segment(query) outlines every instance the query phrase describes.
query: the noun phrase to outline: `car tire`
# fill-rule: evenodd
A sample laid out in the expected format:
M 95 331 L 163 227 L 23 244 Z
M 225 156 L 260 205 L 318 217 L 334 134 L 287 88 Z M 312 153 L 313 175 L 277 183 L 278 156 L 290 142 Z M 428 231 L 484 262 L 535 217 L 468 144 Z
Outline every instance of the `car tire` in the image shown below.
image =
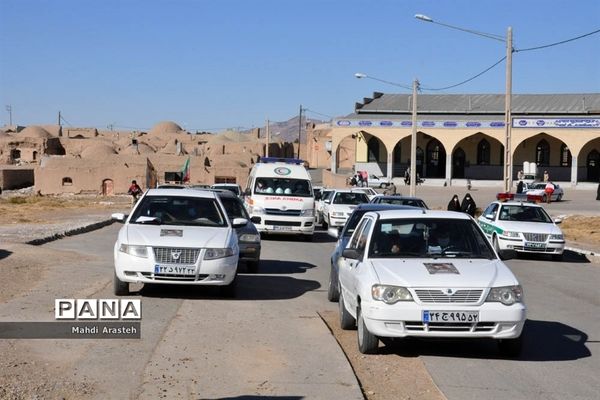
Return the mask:
M 335 273 L 334 268 L 332 264 L 330 271 L 328 290 L 327 297 L 330 302 L 334 302 L 339 301 L 339 286 L 336 271 Z
M 514 339 L 498 339 L 498 347 L 500 354 L 506 357 L 513 358 L 518 358 L 522 351 L 523 343 L 522 336 Z
M 563 254 L 553 254 L 552 256 L 552 260 L 555 261 L 562 261 L 563 259 Z
M 258 261 L 247 261 L 246 264 L 246 268 L 249 273 L 254 273 L 258 272 L 259 266 L 260 261 L 256 260 Z
M 124 282 L 120 280 L 117 276 L 115 271 L 114 276 L 113 282 L 114 288 L 114 294 L 118 296 L 124 296 L 129 295 L 130 292 L 129 287 L 129 282 Z
M 350 330 L 356 328 L 356 320 L 352 316 L 346 309 L 342 293 L 338 284 L 339 298 L 338 304 L 339 306 L 339 310 L 340 328 L 344 330 Z
M 387 187 L 388 185 L 384 183 L 381 183 L 379 187 L 382 189 L 388 188 Z
M 236 275 L 231 283 L 227 285 L 221 286 L 220 287 L 220 293 L 222 297 L 229 298 L 234 298 L 236 297 L 237 287 L 237 283 L 238 279 L 237 274 Z
M 368 331 L 361 312 L 360 307 L 357 311 L 357 315 L 358 319 L 357 324 L 358 325 L 357 332 L 358 343 L 359 351 L 363 354 L 375 354 L 378 352 L 379 342 L 379 338 Z

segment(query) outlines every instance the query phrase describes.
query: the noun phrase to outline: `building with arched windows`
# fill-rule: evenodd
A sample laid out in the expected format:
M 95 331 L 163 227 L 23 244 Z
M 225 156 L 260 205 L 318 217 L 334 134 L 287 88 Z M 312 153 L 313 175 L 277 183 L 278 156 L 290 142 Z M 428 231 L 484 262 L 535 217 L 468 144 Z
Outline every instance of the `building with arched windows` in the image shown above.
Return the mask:
M 422 177 L 450 185 L 462 179 L 481 180 L 503 180 L 505 131 L 504 114 L 505 96 L 500 94 L 430 95 L 418 95 L 417 116 L 417 173 Z M 600 175 L 600 94 L 546 94 L 542 95 L 512 95 L 511 149 L 514 180 L 525 162 L 536 163 L 539 175 L 547 170 L 552 180 L 570 182 L 574 185 L 583 182 L 598 182 Z M 356 105 L 353 114 L 333 119 L 331 123 L 315 126 L 310 132 L 311 141 L 308 147 L 308 158 L 311 165 L 331 168 L 332 173 L 347 173 L 349 169 L 366 170 L 377 175 L 401 177 L 410 164 L 410 150 L 412 127 L 412 95 L 375 93 Z

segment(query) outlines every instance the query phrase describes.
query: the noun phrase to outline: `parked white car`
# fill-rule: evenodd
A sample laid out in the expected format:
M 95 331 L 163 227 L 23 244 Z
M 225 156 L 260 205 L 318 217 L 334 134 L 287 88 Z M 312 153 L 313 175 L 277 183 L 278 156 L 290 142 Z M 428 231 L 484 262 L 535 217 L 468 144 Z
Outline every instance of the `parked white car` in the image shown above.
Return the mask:
M 512 250 L 520 252 L 552 255 L 553 259 L 558 260 L 562 259 L 565 243 L 563 232 L 556 224 L 561 222 L 557 218 L 554 222 L 542 206 L 538 204 L 523 202 L 505 202 L 495 201 L 485 208 L 482 214 L 478 219 L 479 224 L 486 235 L 492 242 L 494 247 L 497 251 L 506 250 Z
M 510 269 L 500 260 L 481 230 L 469 216 L 460 212 L 417 210 L 389 210 L 366 213 L 356 228 L 339 261 L 339 303 L 340 325 L 344 330 L 358 326 L 358 345 L 361 353 L 377 353 L 380 338 L 428 337 L 457 338 L 496 338 L 501 351 L 508 355 L 517 355 L 521 349 L 521 335 L 526 316 L 522 287 Z
M 539 200 L 537 201 L 547 202 L 547 196 L 545 192 L 546 183 L 542 182 L 535 182 L 528 184 L 524 184 L 523 192 L 527 194 L 528 198 L 531 198 L 531 196 L 538 196 Z M 551 196 L 551 201 L 561 201 L 564 195 L 563 189 L 557 184 L 553 183 L 554 187 L 554 191 Z
M 323 211 L 325 203 L 325 202 L 329 197 L 335 190 L 333 189 L 323 189 L 320 196 L 319 200 L 315 201 L 315 212 L 316 224 L 322 224 L 324 220 L 323 217 Z
M 357 192 L 352 189 L 338 189 L 331 193 L 324 202 L 322 211 L 323 219 L 323 224 L 331 227 L 342 228 L 348 218 L 352 213 L 356 206 L 360 204 L 369 202 L 368 196 L 362 192 Z
M 216 193 L 209 191 L 190 189 L 149 189 L 137 203 L 129 216 L 119 213 L 113 214 L 113 218 L 124 223 L 118 234 L 114 249 L 114 294 L 119 295 L 129 294 L 129 283 L 160 283 L 190 285 L 211 285 L 220 286 L 223 294 L 234 297 L 239 254 L 238 239 L 234 228 L 248 224 L 248 219 L 236 218 L 230 221 Z
M 392 181 L 388 178 L 384 176 L 380 177 L 377 177 L 377 176 L 373 174 L 369 174 L 368 179 L 368 186 L 371 187 L 386 188 L 390 185 Z

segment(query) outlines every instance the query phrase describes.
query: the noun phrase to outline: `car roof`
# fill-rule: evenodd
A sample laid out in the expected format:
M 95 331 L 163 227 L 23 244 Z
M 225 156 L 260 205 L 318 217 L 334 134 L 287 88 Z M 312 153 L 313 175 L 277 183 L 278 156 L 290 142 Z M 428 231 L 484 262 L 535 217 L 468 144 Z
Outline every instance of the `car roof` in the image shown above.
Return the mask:
M 415 207 L 403 205 L 386 204 L 372 203 L 362 203 L 357 206 L 354 210 L 366 210 L 367 212 L 371 211 L 394 210 L 413 210 L 418 209 Z
M 494 202 L 497 203 L 501 205 L 514 205 L 523 206 L 525 205 L 534 207 L 538 207 L 543 208 L 542 206 L 533 202 L 523 201 L 507 201 L 505 202 L 499 201 Z
M 447 219 L 468 220 L 472 218 L 466 213 L 449 211 L 432 210 L 428 210 L 412 207 L 410 210 L 390 210 L 374 211 L 373 213 L 378 215 L 379 219 L 403 219 L 418 218 L 425 219 L 442 218 Z
M 190 197 L 211 198 L 215 198 L 216 196 L 215 192 L 208 190 L 202 190 L 190 188 L 171 189 L 167 188 L 160 188 L 158 189 L 150 189 L 146 192 L 146 196 L 167 196 Z

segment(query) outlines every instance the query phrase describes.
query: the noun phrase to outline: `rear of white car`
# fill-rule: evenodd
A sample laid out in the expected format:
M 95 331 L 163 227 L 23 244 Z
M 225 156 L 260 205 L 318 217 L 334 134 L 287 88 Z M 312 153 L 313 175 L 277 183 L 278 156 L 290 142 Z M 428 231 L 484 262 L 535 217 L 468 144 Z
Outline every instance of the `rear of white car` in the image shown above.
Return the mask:
M 239 253 L 236 234 L 232 225 L 246 220 L 229 222 L 220 201 L 214 192 L 189 189 L 151 189 L 141 198 L 121 229 L 114 247 L 115 279 L 115 294 L 120 295 L 129 293 L 129 283 L 159 283 L 189 285 L 209 285 L 222 286 L 226 294 L 234 295 Z M 122 220 L 124 216 L 116 214 L 115 219 Z

